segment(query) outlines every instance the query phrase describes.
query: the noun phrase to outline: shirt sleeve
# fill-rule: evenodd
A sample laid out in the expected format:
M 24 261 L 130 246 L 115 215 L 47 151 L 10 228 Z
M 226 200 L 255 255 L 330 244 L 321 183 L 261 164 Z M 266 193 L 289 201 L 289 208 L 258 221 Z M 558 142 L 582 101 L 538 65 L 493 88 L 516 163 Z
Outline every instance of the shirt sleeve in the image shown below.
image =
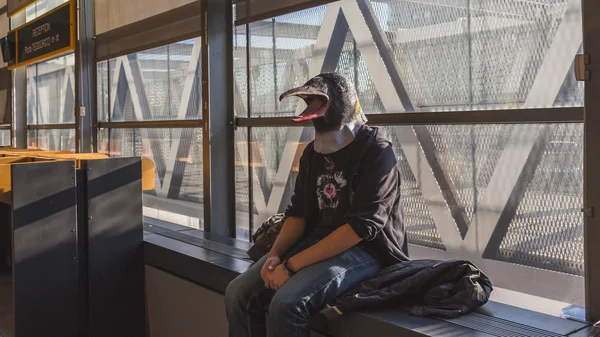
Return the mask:
M 358 180 L 353 199 L 346 216 L 345 223 L 349 224 L 357 234 L 364 240 L 369 241 L 373 240 L 376 236 L 385 226 L 388 220 L 398 194 L 400 193 L 399 184 L 400 179 L 399 172 L 397 168 L 397 161 L 393 149 L 389 144 L 376 151 L 370 151 L 363 159 L 364 166 L 358 171 Z
M 305 218 L 305 194 L 304 192 L 307 181 L 305 165 L 306 157 L 307 153 L 306 152 L 300 157 L 299 164 L 299 171 L 296 180 L 294 189 L 294 193 L 291 199 L 291 204 L 287 208 L 285 212 L 285 217 Z

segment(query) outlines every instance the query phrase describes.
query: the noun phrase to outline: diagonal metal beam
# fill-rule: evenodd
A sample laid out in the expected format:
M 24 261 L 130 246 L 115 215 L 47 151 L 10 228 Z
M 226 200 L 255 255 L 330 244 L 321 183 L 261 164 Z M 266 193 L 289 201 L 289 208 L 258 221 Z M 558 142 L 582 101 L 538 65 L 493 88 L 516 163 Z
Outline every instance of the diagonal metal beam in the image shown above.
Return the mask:
M 67 111 L 67 96 L 68 98 L 67 92 L 70 89 L 73 99 L 75 96 L 74 87 L 75 79 L 73 69 L 69 66 L 65 66 L 65 72 L 61 90 L 60 105 L 62 110 L 59 114 L 58 119 L 59 117 L 58 123 L 60 124 L 64 123 L 64 121 L 68 113 L 74 115 L 75 111 L 70 111 L 72 112 Z
M 122 58 L 123 64 L 123 70 L 126 77 L 136 119 L 139 121 L 149 120 L 153 119 L 152 114 L 146 93 L 144 87 L 144 83 L 141 66 L 136 54 L 128 56 Z M 151 129 L 141 129 L 143 141 L 148 145 L 152 152 L 153 160 L 156 166 L 156 171 L 159 177 L 164 177 L 165 171 L 165 161 L 161 145 L 159 142 L 163 137 L 155 130 Z
M 391 54 L 391 48 L 369 1 L 361 0 L 342 0 L 342 9 L 349 23 L 358 47 L 365 60 L 367 67 L 384 106 L 387 111 L 414 111 L 414 108 L 400 78 Z M 422 146 L 415 128 L 408 126 L 396 126 L 394 130 L 419 186 L 436 225 L 438 231 L 447 249 L 452 249 L 460 247 L 462 239 L 454 216 L 439 183 L 442 178 L 440 175 L 436 176 L 430 162 L 433 158 L 426 156 L 426 150 Z
M 252 177 L 252 185 L 259 188 L 251 188 L 253 198 L 252 199 L 259 215 L 263 215 L 267 213 L 267 207 L 263 190 L 266 188 L 262 186 L 253 166 L 249 168 L 248 165 L 241 165 L 245 174 Z M 234 96 L 234 111 L 236 116 L 247 116 L 247 109 L 244 105 L 245 100 L 241 95 L 241 90 L 238 83 L 237 78 L 234 78 L 234 83 L 235 89 L 233 90 Z M 242 163 L 248 163 L 249 159 L 248 146 L 241 146 L 236 143 L 235 149 Z M 253 175 L 249 174 L 249 169 L 253 170 Z
M 129 81 L 125 73 L 124 63 L 129 61 L 125 55 L 116 59 L 114 71 L 109 91 L 110 99 L 109 121 L 118 120 L 122 119 L 124 116 L 125 103 L 127 92 L 132 93 L 135 89 L 135 85 L 134 81 Z M 122 129 L 109 129 L 109 150 L 114 139 L 118 139 L 122 142 L 119 144 L 122 153 L 123 141 L 123 136 L 126 130 Z M 155 176 L 155 186 L 161 186 L 161 182 L 159 170 L 157 169 L 154 174 Z M 137 97 L 132 95 L 132 101 Z M 109 63 L 108 71 L 110 72 L 110 61 Z M 134 104 L 134 110 L 136 105 Z
M 109 120 L 111 122 L 117 108 L 116 106 L 117 102 L 118 92 L 119 83 L 122 70 L 123 62 L 123 57 L 116 58 L 114 71 L 110 85 L 109 92 L 110 96 L 109 109 Z M 108 72 L 110 72 L 110 62 L 108 62 L 107 65 Z
M 328 5 L 324 15 L 323 22 L 313 49 L 309 70 L 309 77 L 313 77 L 323 72 L 334 71 L 338 63 L 348 30 L 348 23 L 340 9 L 340 3 L 336 3 Z M 286 187 L 291 171 L 293 163 L 303 132 L 303 128 L 291 128 L 288 134 L 284 152 L 275 177 L 267 208 L 267 215 L 277 213 L 280 209 Z M 296 112 L 297 114 L 301 113 L 304 108 L 303 102 L 299 102 Z
M 545 144 L 544 138 L 548 136 L 549 126 L 545 125 L 514 128 L 507 144 L 501 155 L 490 181 L 485 191 L 465 239 L 465 249 L 470 252 L 481 256 L 485 251 L 488 256 L 500 245 L 503 234 L 507 231 L 510 224 L 510 219 L 501 220 L 504 214 L 514 212 L 520 201 L 524 184 L 523 175 L 532 174 L 540 161 Z M 524 107 L 546 107 L 553 106 L 555 100 L 571 67 L 575 55 L 581 46 L 582 38 L 581 0 L 569 0 L 562 20 L 529 92 Z
M 162 186 L 156 191 L 159 196 L 167 197 L 170 193 L 173 179 L 173 175 L 179 158 L 188 156 L 191 146 L 191 140 L 195 131 L 191 130 L 174 129 L 170 149 L 167 160 L 165 164 L 165 174 Z M 198 77 L 197 75 L 200 62 L 201 46 L 201 38 L 196 38 L 193 45 L 184 83 L 177 118 L 177 120 L 184 120 L 196 113 L 195 109 L 189 109 L 194 106 L 191 101 L 192 93 L 199 88 Z M 185 163 L 179 162 L 181 167 L 177 169 L 178 175 L 178 179 L 182 179 L 185 168 Z

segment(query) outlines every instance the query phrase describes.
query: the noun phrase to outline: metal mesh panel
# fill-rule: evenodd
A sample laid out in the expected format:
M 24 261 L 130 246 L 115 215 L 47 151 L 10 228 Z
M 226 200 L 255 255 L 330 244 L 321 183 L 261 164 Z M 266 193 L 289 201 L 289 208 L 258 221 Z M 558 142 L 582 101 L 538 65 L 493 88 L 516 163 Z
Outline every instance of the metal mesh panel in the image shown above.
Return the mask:
M 199 119 L 201 115 L 201 109 L 187 109 L 189 104 L 200 106 L 201 99 L 200 72 L 200 61 L 191 66 L 193 44 L 200 43 L 200 38 L 183 41 L 111 60 L 107 63 L 100 63 L 98 67 L 98 101 L 99 113 L 98 117 L 100 121 L 121 121 Z M 194 84 L 190 97 L 183 97 L 186 81 L 190 75 Z M 142 111 L 135 111 L 134 106 L 139 106 Z M 116 103 L 114 107 L 109 106 L 112 100 Z M 183 108 L 185 112 L 180 119 L 180 112 Z
M 250 72 L 252 89 L 252 116 L 291 116 L 295 111 L 297 100 L 290 99 L 280 103 L 278 101 L 278 96 L 287 89 L 301 85 L 308 80 L 308 69 L 309 61 L 323 18 L 326 6 L 320 6 L 309 9 L 285 15 L 276 18 L 255 22 L 250 25 L 251 45 L 251 64 L 252 68 Z M 239 34 L 246 31 L 244 26 L 236 27 L 237 34 L 236 49 L 236 55 L 240 54 L 246 46 L 245 36 Z M 245 85 L 241 80 L 245 80 L 244 75 L 236 75 L 237 84 L 243 96 Z M 242 63 L 243 56 L 236 61 L 240 68 L 245 67 Z
M 234 59 L 233 63 L 234 83 L 234 107 L 235 115 L 239 117 L 247 117 L 247 100 L 248 94 L 247 75 L 247 59 L 246 36 L 246 32 L 245 27 L 234 27 L 234 35 L 233 39 L 234 45 L 233 51 Z
M 248 214 L 249 208 L 249 194 L 251 189 L 254 200 L 253 213 L 255 230 L 260 226 L 262 221 L 272 214 L 260 213 L 256 205 L 257 201 L 267 206 L 271 198 L 271 194 L 275 186 L 283 188 L 281 201 L 278 209 L 273 212 L 283 212 L 290 202 L 298 172 L 298 161 L 307 143 L 313 136 L 312 129 L 304 129 L 293 159 L 292 168 L 287 180 L 283 183 L 275 182 L 278 170 L 282 163 L 282 159 L 286 146 L 295 145 L 289 138 L 291 128 L 275 128 L 261 127 L 259 128 L 251 128 L 252 137 L 251 146 L 251 159 L 248 155 L 247 129 L 241 129 L 236 132 L 236 209 L 240 212 Z M 242 231 L 248 232 L 248 223 L 238 223 L 238 234 Z M 249 165 L 252 170 L 252 180 L 250 183 L 248 171 Z
M 48 150 L 52 151 L 61 150 L 75 152 L 75 130 L 68 130 L 32 130 L 28 132 L 28 148 L 33 149 Z
M 427 127 L 431 135 L 435 151 L 435 156 L 441 167 L 447 182 L 458 203 L 458 207 L 464 214 L 468 225 L 471 221 L 478 204 L 487 187 L 513 127 L 509 125 L 459 125 L 447 126 L 437 125 Z
M 520 204 L 496 255 L 496 259 L 561 272 L 579 275 L 584 275 L 583 239 L 583 216 L 580 210 L 583 205 L 583 124 L 566 124 L 548 126 L 549 138 L 532 180 L 527 184 L 525 194 Z
M 351 32 L 348 33 L 347 41 L 344 45 L 336 70 L 336 72 L 340 73 L 353 82 L 357 92 L 362 109 L 367 113 L 379 113 L 386 112 L 373 82 L 365 61 Z
M 465 0 L 420 2 L 404 0 L 371 3 L 382 27 L 386 32 L 392 46 L 392 53 L 399 66 L 400 75 L 415 108 L 420 111 L 438 111 L 462 109 L 498 109 L 519 107 L 524 103 L 566 9 L 566 0 L 530 2 L 492 0 L 486 1 L 469 1 Z M 557 105 L 582 105 L 580 100 L 560 100 Z
M 74 54 L 64 56 L 26 67 L 28 80 L 27 91 L 27 101 L 28 121 L 29 125 L 74 123 L 75 103 L 75 97 Z
M 380 131 L 383 136 L 391 141 L 398 161 L 398 167 L 400 171 L 402 180 L 401 193 L 403 200 L 402 204 L 404 216 L 405 225 L 409 243 L 426 247 L 444 250 L 445 247 L 438 233 L 433 219 L 410 166 L 393 130 L 393 127 L 380 127 Z

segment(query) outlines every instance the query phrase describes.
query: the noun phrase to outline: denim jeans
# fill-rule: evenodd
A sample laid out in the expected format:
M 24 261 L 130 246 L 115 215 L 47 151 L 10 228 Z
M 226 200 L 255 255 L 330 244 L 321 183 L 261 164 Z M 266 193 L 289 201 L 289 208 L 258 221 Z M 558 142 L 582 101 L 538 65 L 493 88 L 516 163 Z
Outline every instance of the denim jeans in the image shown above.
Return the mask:
M 225 298 L 230 337 L 266 337 L 268 332 L 268 337 L 309 337 L 310 333 L 308 323 L 310 316 L 315 314 L 335 298 L 359 283 L 374 276 L 381 268 L 379 264 L 371 255 L 358 245 L 338 255 L 300 270 L 277 292 L 266 288 L 260 274 L 261 269 L 266 259 L 266 256 L 253 265 L 244 273 L 240 275 L 229 284 L 226 291 Z M 297 243 L 282 259 L 288 258 L 313 245 L 318 240 L 310 238 L 306 238 Z

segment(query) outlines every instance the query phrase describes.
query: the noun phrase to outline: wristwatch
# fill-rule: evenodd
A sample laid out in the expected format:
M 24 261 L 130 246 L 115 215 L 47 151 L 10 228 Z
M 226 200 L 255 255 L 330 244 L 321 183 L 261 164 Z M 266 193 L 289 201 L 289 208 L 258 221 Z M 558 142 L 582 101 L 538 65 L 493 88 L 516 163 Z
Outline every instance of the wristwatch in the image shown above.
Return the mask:
M 295 274 L 288 265 L 288 259 L 286 259 L 282 264 L 282 268 L 287 275 L 291 277 L 292 276 Z

